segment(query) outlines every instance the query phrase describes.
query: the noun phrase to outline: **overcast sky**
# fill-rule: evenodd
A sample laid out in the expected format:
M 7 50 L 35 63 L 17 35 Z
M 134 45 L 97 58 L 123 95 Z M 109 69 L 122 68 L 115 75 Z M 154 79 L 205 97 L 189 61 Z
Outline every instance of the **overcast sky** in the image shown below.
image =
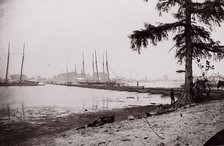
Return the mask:
M 168 15 L 159 18 L 158 12 L 155 9 L 156 0 L 152 0 L 146 3 L 141 0 L 0 0 L 0 73 L 1 77 L 5 76 L 6 61 L 7 55 L 7 48 L 9 41 L 11 44 L 11 61 L 9 70 L 10 74 L 20 73 L 20 69 L 22 54 L 22 47 L 24 42 L 26 43 L 25 56 L 24 73 L 30 76 L 35 76 L 40 75 L 49 77 L 66 71 L 66 64 L 70 72 L 74 69 L 75 63 L 79 72 L 81 71 L 82 51 L 85 55 L 86 72 L 92 73 L 91 61 L 93 53 L 96 49 L 99 61 L 99 70 L 102 70 L 102 54 L 107 50 L 110 67 L 113 71 L 112 75 L 122 76 L 136 78 L 142 78 L 146 76 L 149 78 L 159 78 L 166 74 L 170 77 L 176 77 L 175 70 L 184 69 L 184 66 L 177 65 L 177 61 L 174 57 L 175 49 L 169 52 L 173 45 L 172 39 L 165 41 L 156 46 L 149 45 L 140 55 L 130 49 L 130 40 L 128 37 L 134 30 L 143 28 L 145 22 L 150 22 L 154 24 L 157 22 L 170 22 L 174 19 Z M 224 44 L 224 28 L 216 28 L 212 36 Z M 214 73 L 224 74 L 224 61 L 215 64 L 216 69 Z M 199 70 L 195 67 L 195 74 Z

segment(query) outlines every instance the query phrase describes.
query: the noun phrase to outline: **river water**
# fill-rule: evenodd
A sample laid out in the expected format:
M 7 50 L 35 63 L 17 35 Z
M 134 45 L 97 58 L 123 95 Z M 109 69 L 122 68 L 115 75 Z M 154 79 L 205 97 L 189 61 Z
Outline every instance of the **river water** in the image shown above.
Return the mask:
M 111 91 L 107 90 L 93 89 L 74 87 L 61 86 L 53 85 L 47 85 L 45 86 L 41 86 L 19 87 L 0 87 L 0 111 L 4 110 L 5 108 L 5 112 L 0 112 L 0 117 L 1 116 L 7 116 L 7 107 L 10 107 L 11 113 L 18 117 L 18 113 L 22 116 L 22 108 L 25 108 L 26 115 L 34 117 L 34 116 L 47 115 L 52 114 L 56 116 L 62 116 L 67 115 L 73 113 L 78 113 L 88 111 L 95 111 L 136 106 L 140 106 L 154 104 L 166 104 L 170 103 L 170 97 L 159 95 L 144 93 L 139 93 L 120 91 Z M 141 86 L 141 82 L 139 85 Z
M 90 108 L 94 106 L 103 107 L 113 108 L 117 108 L 125 106 L 138 105 L 148 105 L 151 103 L 158 103 L 165 104 L 170 102 L 170 99 L 166 97 L 162 97 L 161 95 L 153 95 L 146 93 L 139 93 L 120 91 L 111 91 L 107 90 L 93 89 L 74 87 L 61 86 L 51 85 L 47 85 L 45 86 L 40 86 L 20 87 L 16 86 L 8 87 L 0 87 L 0 103 L 5 104 L 21 104 L 33 106 L 58 106 Z M 164 84 L 163 82 L 164 87 L 168 87 L 168 83 Z M 139 86 L 144 85 L 147 83 L 140 83 Z M 160 83 L 155 83 L 154 87 L 155 86 Z M 177 84 L 171 87 L 179 86 Z M 152 85 L 154 83 L 151 83 L 151 87 Z M 160 85 L 161 88 L 161 82 Z

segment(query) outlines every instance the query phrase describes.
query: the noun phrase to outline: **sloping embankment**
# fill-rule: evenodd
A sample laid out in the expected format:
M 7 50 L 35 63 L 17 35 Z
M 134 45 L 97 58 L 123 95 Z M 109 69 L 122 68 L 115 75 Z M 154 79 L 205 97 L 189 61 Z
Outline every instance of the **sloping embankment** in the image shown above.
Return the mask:
M 149 125 L 142 119 L 137 119 L 133 121 L 127 121 L 117 122 L 98 127 L 90 128 L 79 130 L 74 129 L 64 132 L 60 134 L 52 135 L 42 137 L 38 137 L 28 141 L 23 144 L 32 145 L 121 145 L 119 146 L 130 145 L 138 146 L 143 145 L 202 145 L 213 135 L 222 129 L 224 129 L 224 100 L 215 100 L 205 104 L 193 105 L 187 108 L 183 108 L 176 111 L 172 113 L 156 116 L 148 117 L 147 119 L 152 127 L 160 136 L 164 137 L 164 139 L 159 138 L 149 127 Z

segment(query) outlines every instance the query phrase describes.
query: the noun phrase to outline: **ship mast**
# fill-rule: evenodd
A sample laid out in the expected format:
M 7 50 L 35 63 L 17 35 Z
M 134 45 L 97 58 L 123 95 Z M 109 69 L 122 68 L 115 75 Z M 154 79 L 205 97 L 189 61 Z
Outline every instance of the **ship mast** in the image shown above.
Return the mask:
M 9 66 L 10 52 L 10 42 L 8 45 L 8 53 L 7 62 L 6 75 L 5 81 L 7 84 L 8 80 L 8 74 Z
M 77 74 L 76 63 L 75 66 L 75 79 L 77 79 Z
M 105 80 L 105 68 L 104 57 L 104 53 L 103 55 L 103 80 Z
M 24 42 L 23 47 L 23 54 L 22 61 L 20 74 L 20 78 L 19 82 L 22 82 L 22 74 L 23 70 L 24 58 L 25 44 Z
M 94 61 L 94 54 L 93 52 L 92 58 L 92 62 L 93 74 L 93 78 L 95 78 L 95 68 L 94 64 L 95 66 Z
M 66 64 L 66 67 L 67 77 L 67 81 L 69 84 L 69 79 L 68 68 Z
M 83 77 L 85 77 L 85 68 L 84 57 L 84 53 L 82 52 L 83 61 L 82 64 L 83 70 L 82 68 Z
M 98 69 L 97 60 L 96 49 L 95 52 L 95 62 L 96 68 L 97 78 L 99 81 L 99 74 Z
M 109 70 L 108 61 L 107 54 L 107 50 L 106 53 L 106 63 L 107 75 L 108 80 L 110 80 Z

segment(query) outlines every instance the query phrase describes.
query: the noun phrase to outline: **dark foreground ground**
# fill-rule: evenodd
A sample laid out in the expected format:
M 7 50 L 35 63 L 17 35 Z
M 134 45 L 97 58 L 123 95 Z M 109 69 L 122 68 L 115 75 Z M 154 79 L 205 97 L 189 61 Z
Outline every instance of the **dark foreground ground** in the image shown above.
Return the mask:
M 70 130 L 52 135 L 46 135 L 33 138 L 28 140 L 21 145 L 26 146 L 62 146 L 60 145 L 67 146 L 202 146 L 215 134 L 224 128 L 224 100 L 216 100 L 208 102 L 201 104 L 192 104 L 179 109 L 173 112 L 165 114 L 153 116 L 147 118 L 128 120 L 107 124 L 100 126 L 77 130 L 75 129 L 70 129 Z M 214 142 L 219 142 L 224 145 L 223 136 L 222 134 L 222 139 L 217 140 Z M 212 144 L 220 144 L 220 143 L 214 143 L 213 140 Z
M 122 109 L 118 109 L 106 111 L 93 112 L 89 112 L 78 114 L 71 114 L 67 116 L 63 117 L 61 117 L 53 118 L 49 116 L 45 116 L 37 120 L 41 120 L 42 121 L 37 123 L 33 121 L 31 122 L 28 120 L 17 122 L 12 122 L 14 121 L 9 122 L 7 121 L 3 123 L 0 120 L 0 144 L 5 145 L 15 144 L 19 144 L 27 139 L 43 135 L 50 135 L 60 133 L 70 129 L 77 128 L 83 126 L 96 119 L 103 116 L 106 116 L 115 114 L 115 121 L 121 121 L 126 120 L 129 115 L 131 115 L 135 117 L 141 117 L 145 116 L 145 112 L 147 111 L 148 112 L 153 110 L 157 108 L 159 106 L 157 105 L 149 105 L 151 106 L 135 107 Z

